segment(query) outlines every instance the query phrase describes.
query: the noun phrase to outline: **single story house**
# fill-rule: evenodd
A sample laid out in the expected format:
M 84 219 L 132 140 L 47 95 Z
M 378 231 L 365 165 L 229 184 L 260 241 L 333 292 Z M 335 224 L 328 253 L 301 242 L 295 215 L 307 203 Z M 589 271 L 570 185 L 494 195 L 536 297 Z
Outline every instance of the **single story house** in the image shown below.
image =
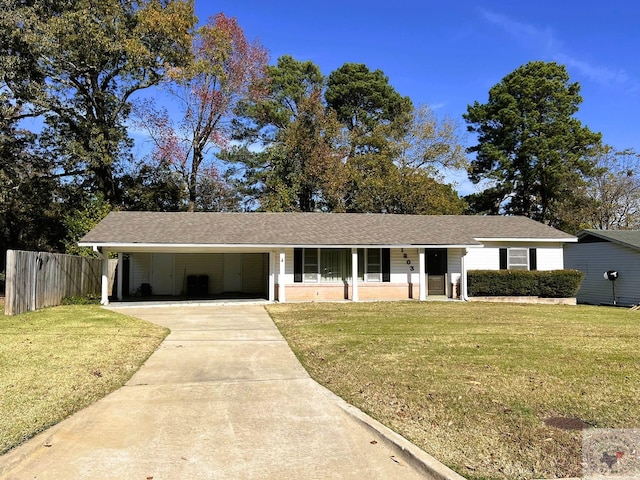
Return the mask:
M 109 303 L 106 280 L 109 251 L 118 253 L 117 298 L 139 294 L 170 296 L 253 296 L 275 301 L 353 300 L 424 300 L 428 297 L 466 297 L 466 271 L 474 269 L 502 269 L 548 270 L 563 269 L 563 244 L 575 241 L 575 237 L 524 217 L 486 216 L 446 216 L 336 213 L 267 213 L 111 212 L 78 243 L 102 253 L 105 263 L 102 304 Z
M 585 273 L 585 278 L 576 297 L 578 303 L 596 304 L 611 304 L 632 305 L 640 303 L 640 230 L 631 231 L 586 229 L 577 234 L 578 242 L 567 246 L 565 250 L 565 264 L 568 268 L 580 270 Z M 605 278 L 605 273 L 611 271 L 617 272 L 615 283 Z M 615 300 L 613 295 L 615 287 Z

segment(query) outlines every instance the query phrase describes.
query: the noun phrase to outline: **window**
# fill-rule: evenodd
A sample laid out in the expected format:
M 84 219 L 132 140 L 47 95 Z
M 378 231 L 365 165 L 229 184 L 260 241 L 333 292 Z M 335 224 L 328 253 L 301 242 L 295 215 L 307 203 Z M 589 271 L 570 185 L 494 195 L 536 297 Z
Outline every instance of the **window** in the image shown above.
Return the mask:
M 318 282 L 318 249 L 304 249 L 304 282 Z
M 528 249 L 524 248 L 509 248 L 508 251 L 508 270 L 528 270 Z
M 352 249 L 296 248 L 294 252 L 294 282 L 315 283 L 319 282 L 330 283 L 339 283 L 352 278 Z M 390 282 L 390 254 L 389 249 L 373 249 L 358 249 L 358 277 L 361 281 L 376 282 Z
M 381 268 L 381 249 L 367 249 L 366 276 L 366 281 L 373 282 L 380 282 L 382 273 Z
M 535 248 L 500 248 L 500 269 L 519 270 L 537 270 L 537 256 Z
M 346 278 L 347 268 L 345 264 L 351 257 L 346 255 L 347 251 L 340 249 L 321 249 L 321 281 L 329 283 L 340 282 Z

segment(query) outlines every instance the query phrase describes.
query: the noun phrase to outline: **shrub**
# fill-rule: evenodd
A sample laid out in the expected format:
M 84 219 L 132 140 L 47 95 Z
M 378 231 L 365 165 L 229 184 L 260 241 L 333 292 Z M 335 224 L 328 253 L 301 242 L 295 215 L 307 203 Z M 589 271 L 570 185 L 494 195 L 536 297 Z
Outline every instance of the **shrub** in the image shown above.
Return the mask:
M 548 272 L 538 272 L 541 273 L 546 273 L 546 275 L 541 275 L 539 279 L 539 290 L 538 297 L 558 298 L 575 297 L 585 276 L 584 272 L 576 270 L 559 270 Z
M 584 273 L 576 270 L 534 271 L 502 270 L 476 270 L 468 272 L 468 290 L 470 296 L 535 296 L 547 298 L 566 298 L 575 296 L 584 277 Z
M 101 299 L 100 295 L 88 294 L 83 296 L 68 296 L 63 298 L 61 302 L 62 305 L 80 305 L 99 304 Z

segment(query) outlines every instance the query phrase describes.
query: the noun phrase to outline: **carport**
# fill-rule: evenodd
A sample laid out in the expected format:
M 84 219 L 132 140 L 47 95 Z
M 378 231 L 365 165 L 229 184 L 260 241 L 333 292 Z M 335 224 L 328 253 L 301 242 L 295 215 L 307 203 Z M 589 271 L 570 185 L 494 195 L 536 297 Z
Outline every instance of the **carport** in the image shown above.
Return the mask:
M 119 301 L 153 297 L 157 299 L 198 299 L 269 298 L 269 252 L 251 251 L 253 252 L 203 251 L 195 252 L 184 249 L 180 251 L 146 251 L 134 249 L 134 251 L 118 252 L 118 263 L 115 295 Z
M 204 298 L 220 296 L 242 296 L 251 295 L 267 298 L 269 293 L 268 278 L 269 252 L 201 253 L 159 253 L 140 252 L 123 254 L 121 263 L 123 276 L 122 293 L 118 290 L 118 299 L 123 295 L 140 295 L 145 294 L 177 296 L 192 298 L 197 297 Z M 145 284 L 149 285 L 148 292 L 143 292 Z

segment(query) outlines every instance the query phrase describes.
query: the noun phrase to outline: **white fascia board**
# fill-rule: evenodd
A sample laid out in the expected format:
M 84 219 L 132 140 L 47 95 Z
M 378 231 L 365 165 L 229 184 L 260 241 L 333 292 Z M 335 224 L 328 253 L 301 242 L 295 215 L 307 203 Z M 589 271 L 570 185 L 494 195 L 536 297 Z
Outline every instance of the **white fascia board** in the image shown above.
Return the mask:
M 183 244 L 149 243 L 94 243 L 82 242 L 77 245 L 82 246 L 98 247 L 108 251 L 128 253 L 142 252 L 169 253 L 195 253 L 228 251 L 232 250 L 237 251 L 265 252 L 279 247 L 270 245 L 254 245 L 244 244 L 240 245 L 234 244 Z
M 149 243 L 116 243 L 100 242 L 96 243 L 86 242 L 80 242 L 77 246 L 84 247 L 89 247 L 106 249 L 110 251 L 121 251 L 125 252 L 130 250 L 137 251 L 188 251 L 210 249 L 219 249 L 223 250 L 232 249 L 239 250 L 244 249 L 261 250 L 265 251 L 268 250 L 288 248 L 389 248 L 393 249 L 404 248 L 482 248 L 484 245 L 454 244 L 443 245 L 435 244 L 408 244 L 390 245 L 368 244 L 344 245 L 311 244 L 307 245 L 275 244 L 171 244 Z
M 146 248 L 174 248 L 178 249 L 191 248 L 263 248 L 271 248 L 278 247 L 277 245 L 257 244 L 256 245 L 250 244 L 198 244 L 190 243 L 186 244 L 170 243 L 135 243 L 99 242 L 95 243 L 85 242 L 80 242 L 78 245 L 82 247 L 91 246 L 96 246 L 106 248 L 115 248 L 119 249 L 126 248 L 133 248 L 137 249 Z
M 407 249 L 411 248 L 444 249 L 460 248 L 481 247 L 483 246 L 479 244 L 474 245 L 462 244 L 396 244 L 398 245 L 390 244 L 359 244 L 355 245 L 304 245 L 294 246 L 297 248 L 383 248 L 398 249 L 403 248 Z
M 551 239 L 553 238 L 510 238 L 506 237 L 502 238 L 482 238 L 478 237 L 474 239 L 481 242 L 517 242 L 540 243 L 556 243 L 575 242 L 579 241 L 577 237 L 571 238 Z

